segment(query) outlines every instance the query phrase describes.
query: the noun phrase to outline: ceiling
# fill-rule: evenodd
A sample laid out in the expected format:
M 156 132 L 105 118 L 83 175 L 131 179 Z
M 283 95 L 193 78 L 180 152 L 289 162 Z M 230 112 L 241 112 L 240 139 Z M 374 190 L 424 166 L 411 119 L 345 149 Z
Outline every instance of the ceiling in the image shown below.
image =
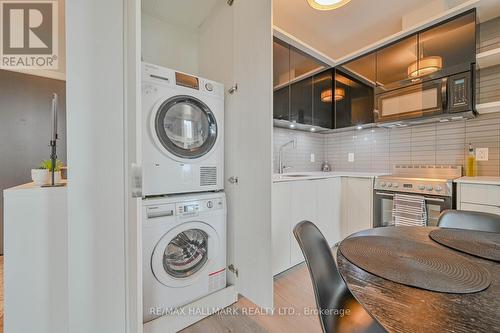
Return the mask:
M 313 9 L 308 5 L 306 0 L 273 0 L 273 24 L 332 59 L 338 59 L 389 36 L 402 30 L 402 17 L 436 0 L 353 0 L 344 6 L 331 11 L 320 11 Z
M 142 11 L 147 14 L 172 24 L 190 29 L 194 29 L 198 28 L 217 5 L 224 4 L 227 0 L 141 0 Z

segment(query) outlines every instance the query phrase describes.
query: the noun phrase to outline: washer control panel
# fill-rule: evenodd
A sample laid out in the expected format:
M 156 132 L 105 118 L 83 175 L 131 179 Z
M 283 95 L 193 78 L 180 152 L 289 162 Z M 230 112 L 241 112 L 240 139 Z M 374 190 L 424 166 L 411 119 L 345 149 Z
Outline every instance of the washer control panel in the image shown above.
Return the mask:
M 204 200 L 190 202 L 176 203 L 176 215 L 186 217 L 196 216 L 200 213 L 221 209 L 223 208 L 223 199 L 208 199 Z

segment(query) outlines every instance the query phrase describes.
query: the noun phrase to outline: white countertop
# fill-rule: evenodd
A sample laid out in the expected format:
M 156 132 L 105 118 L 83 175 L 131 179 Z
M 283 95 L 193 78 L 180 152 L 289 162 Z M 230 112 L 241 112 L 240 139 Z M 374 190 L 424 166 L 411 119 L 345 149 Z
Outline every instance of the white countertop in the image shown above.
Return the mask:
M 42 187 L 34 184 L 33 182 L 20 185 L 10 188 L 3 190 L 4 197 L 8 195 L 15 195 L 19 194 L 21 195 L 28 192 L 31 193 L 35 193 L 44 195 L 50 193 L 54 193 L 64 191 L 66 191 L 67 185 L 67 181 L 62 179 L 61 183 L 65 186 L 51 187 Z
M 482 176 L 479 176 L 475 177 L 462 177 L 455 180 L 454 182 L 459 183 L 477 184 L 494 185 L 500 185 L 500 177 Z
M 357 172 L 351 172 L 347 171 L 343 172 L 342 171 L 328 172 L 323 172 L 320 171 L 316 172 L 292 172 L 281 174 L 273 174 L 273 183 L 280 182 L 299 181 L 329 178 L 338 177 L 345 177 L 368 178 L 374 178 L 378 176 L 384 175 L 386 173 L 379 173 Z

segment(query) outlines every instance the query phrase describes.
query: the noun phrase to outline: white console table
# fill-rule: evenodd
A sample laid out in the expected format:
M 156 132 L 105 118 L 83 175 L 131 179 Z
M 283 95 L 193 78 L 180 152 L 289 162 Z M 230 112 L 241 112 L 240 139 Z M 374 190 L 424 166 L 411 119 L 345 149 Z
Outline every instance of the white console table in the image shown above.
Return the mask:
M 31 183 L 4 190 L 4 327 L 7 332 L 68 333 L 68 280 L 67 257 L 67 187 L 41 188 Z

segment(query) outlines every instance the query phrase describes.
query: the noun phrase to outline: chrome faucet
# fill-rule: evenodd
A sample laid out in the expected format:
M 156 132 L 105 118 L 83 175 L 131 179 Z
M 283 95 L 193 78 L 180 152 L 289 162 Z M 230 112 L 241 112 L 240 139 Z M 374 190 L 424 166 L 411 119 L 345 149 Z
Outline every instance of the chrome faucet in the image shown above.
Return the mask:
M 283 163 L 283 149 L 287 146 L 291 144 L 293 145 L 291 146 L 295 149 L 297 144 L 296 139 L 294 139 L 287 142 L 280 146 L 279 151 L 279 165 L 278 172 L 279 174 L 283 174 L 285 169 L 289 168 L 291 167 L 284 166 Z

